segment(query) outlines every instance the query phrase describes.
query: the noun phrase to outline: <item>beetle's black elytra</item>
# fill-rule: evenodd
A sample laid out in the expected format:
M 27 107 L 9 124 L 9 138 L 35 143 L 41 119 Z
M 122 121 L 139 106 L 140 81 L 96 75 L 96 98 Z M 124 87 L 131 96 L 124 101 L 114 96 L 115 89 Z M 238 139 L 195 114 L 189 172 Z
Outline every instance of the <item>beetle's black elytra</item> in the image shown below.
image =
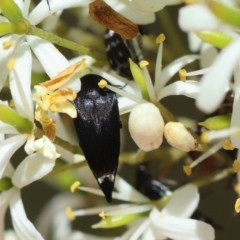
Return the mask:
M 117 171 L 120 148 L 120 121 L 117 97 L 116 98 L 116 93 L 106 88 L 99 88 L 98 83 L 103 77 L 93 74 L 89 74 L 81 77 L 81 89 L 73 103 L 77 111 L 77 118 L 74 119 L 74 123 L 77 133 L 79 139 L 79 143 L 82 149 L 88 163 L 94 175 L 108 202 L 111 202 L 112 198 L 112 193 L 114 185 L 115 176 Z

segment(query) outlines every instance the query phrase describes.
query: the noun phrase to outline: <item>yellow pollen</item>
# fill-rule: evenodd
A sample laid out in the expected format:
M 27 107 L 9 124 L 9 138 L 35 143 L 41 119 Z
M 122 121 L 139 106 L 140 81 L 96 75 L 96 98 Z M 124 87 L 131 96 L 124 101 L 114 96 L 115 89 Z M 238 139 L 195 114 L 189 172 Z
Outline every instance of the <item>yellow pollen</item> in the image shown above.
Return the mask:
M 235 210 L 238 214 L 240 211 L 240 198 L 238 198 L 235 203 Z
M 239 183 L 234 185 L 234 189 L 237 194 L 240 194 L 240 184 Z
M 186 80 L 186 75 L 187 73 L 185 69 L 181 69 L 180 71 L 179 69 L 179 74 L 181 81 L 185 82 Z
M 10 58 L 8 61 L 7 66 L 8 70 L 13 70 L 15 63 L 15 58 Z
M 104 210 L 103 209 L 101 213 L 99 213 L 99 216 L 104 220 L 106 218 Z
M 15 104 L 12 98 L 9 103 L 9 106 L 14 108 L 15 106 Z
M 237 160 L 234 161 L 232 167 L 233 165 L 233 170 L 236 172 L 240 172 L 240 162 Z
M 148 63 L 150 62 L 143 60 L 139 63 L 140 67 L 141 68 L 142 68 L 150 64 Z
M 3 49 L 6 50 L 10 48 L 13 44 L 13 41 L 6 41 L 4 42 L 3 43 Z
M 165 39 L 165 35 L 164 34 L 160 34 L 156 39 L 156 43 L 158 44 L 164 41 Z
M 66 215 L 68 218 L 69 219 L 73 221 L 73 219 L 74 221 L 76 217 L 74 215 L 71 207 L 67 207 L 65 211 Z
M 232 145 L 231 141 L 227 139 L 227 140 L 224 141 L 223 145 L 223 149 L 228 150 L 234 150 L 234 146 Z
M 209 141 L 209 133 L 210 132 L 206 131 L 202 133 L 200 137 L 200 141 L 203 143 L 208 143 Z
M 161 218 L 165 218 L 165 214 L 162 213 L 158 216 Z
M 188 165 L 184 165 L 183 168 L 184 173 L 185 172 L 187 176 L 190 176 L 192 172 L 192 168 Z
M 78 181 L 77 181 L 73 183 L 70 188 L 72 193 L 76 191 L 75 190 L 79 187 L 81 183 Z
M 106 87 L 108 83 L 107 82 L 107 81 L 103 79 L 98 82 L 98 86 L 103 89 L 104 88 Z

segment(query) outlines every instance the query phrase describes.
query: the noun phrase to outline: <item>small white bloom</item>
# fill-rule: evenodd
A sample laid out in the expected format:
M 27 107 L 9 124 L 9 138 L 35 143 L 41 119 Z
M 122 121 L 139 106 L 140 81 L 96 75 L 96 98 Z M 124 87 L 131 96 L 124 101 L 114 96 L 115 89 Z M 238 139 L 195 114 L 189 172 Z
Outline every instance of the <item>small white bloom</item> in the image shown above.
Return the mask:
M 214 229 L 209 224 L 193 219 L 189 219 L 196 209 L 199 203 L 199 194 L 196 186 L 189 184 L 182 187 L 174 191 L 169 201 L 160 211 L 156 208 L 150 200 L 137 191 L 120 177 L 116 176 L 115 186 L 118 192 L 113 192 L 113 198 L 120 200 L 129 201 L 129 203 L 118 205 L 76 210 L 71 213 L 75 216 L 82 216 L 96 214 L 103 210 L 104 208 L 105 216 L 120 216 L 148 212 L 150 213 L 147 217 L 136 220 L 137 224 L 131 223 L 127 232 L 121 237 L 124 239 L 138 239 L 142 236 L 142 239 L 159 239 L 164 240 L 168 238 L 175 240 L 214 240 Z M 91 188 L 83 187 L 80 186 L 78 189 L 103 196 L 103 194 L 100 190 Z M 101 226 L 101 222 L 95 226 Z
M 144 104 L 140 104 L 133 108 L 130 114 L 129 121 L 128 126 L 129 124 L 129 129 L 131 136 L 140 149 L 141 149 L 145 151 L 150 151 L 159 148 L 162 142 L 163 136 L 163 134 L 164 122 L 159 110 L 154 104 L 150 103 L 142 103 Z

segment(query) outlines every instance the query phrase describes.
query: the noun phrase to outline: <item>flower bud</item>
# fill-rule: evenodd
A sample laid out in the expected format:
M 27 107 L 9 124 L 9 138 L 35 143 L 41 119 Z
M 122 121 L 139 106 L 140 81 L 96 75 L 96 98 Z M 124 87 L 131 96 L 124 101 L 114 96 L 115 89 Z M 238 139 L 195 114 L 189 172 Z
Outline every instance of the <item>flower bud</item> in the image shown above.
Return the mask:
M 168 143 L 172 146 L 183 151 L 188 152 L 194 150 L 198 145 L 198 144 L 197 140 L 193 138 L 193 137 L 185 127 L 182 123 L 176 122 L 170 122 L 166 124 L 164 128 L 164 135 Z
M 160 146 L 162 142 L 163 134 L 164 122 L 159 110 L 154 104 L 150 103 L 142 103 L 144 104 L 140 104 L 133 108 L 130 114 L 129 121 L 129 129 L 131 136 L 140 149 L 147 152 L 156 149 Z

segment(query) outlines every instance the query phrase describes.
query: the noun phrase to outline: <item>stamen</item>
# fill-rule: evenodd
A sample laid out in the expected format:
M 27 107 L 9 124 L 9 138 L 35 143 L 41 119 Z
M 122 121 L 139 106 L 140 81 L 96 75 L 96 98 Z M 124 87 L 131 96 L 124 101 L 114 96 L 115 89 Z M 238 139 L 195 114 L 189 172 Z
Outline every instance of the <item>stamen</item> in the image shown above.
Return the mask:
M 218 143 L 214 145 L 205 152 L 198 158 L 191 163 L 190 166 L 192 168 L 196 166 L 201 162 L 208 158 L 210 156 L 217 152 L 220 148 L 221 149 L 223 142 L 224 141 L 219 141 Z
M 107 85 L 106 87 L 111 90 L 124 97 L 129 98 L 129 99 L 134 101 L 138 103 L 144 103 L 148 102 L 144 100 L 135 95 L 132 94 L 120 89 L 110 85 Z
M 106 80 L 102 79 L 101 79 L 98 84 L 99 87 L 103 89 L 104 88 L 106 87 L 108 83 L 107 82 Z
M 209 131 L 206 131 L 202 133 L 200 137 L 200 141 L 203 143 L 208 143 L 209 141 Z
M 238 198 L 235 203 L 235 210 L 238 214 L 240 211 L 240 198 Z
M 234 189 L 237 194 L 240 194 L 240 184 L 238 182 L 236 185 L 235 183 Z
M 192 172 L 192 170 L 190 166 L 191 165 L 186 165 L 184 166 L 183 167 L 183 171 L 187 174 L 185 175 L 190 176 Z
M 205 74 L 209 72 L 210 68 L 205 68 L 203 69 L 198 70 L 196 71 L 188 72 L 187 71 L 186 76 L 196 76 Z
M 228 150 L 234 150 L 235 148 L 232 143 L 229 139 L 228 139 L 224 141 L 223 145 L 223 149 Z
M 3 49 L 6 50 L 10 48 L 13 44 L 13 41 L 6 41 L 4 42 L 3 43 Z
M 232 167 L 233 166 L 234 173 L 235 172 L 240 172 L 240 162 L 236 159 L 233 163 Z
M 76 191 L 75 190 L 82 184 L 78 181 L 74 182 L 71 186 L 70 189 L 72 193 Z
M 164 34 L 159 34 L 157 38 L 156 39 L 156 43 L 159 44 L 163 42 L 166 38 Z
M 105 217 L 105 213 L 103 209 L 101 213 L 99 213 L 99 215 L 103 220 L 105 220 L 106 216 Z
M 139 66 L 140 64 L 140 68 L 142 68 L 150 64 L 149 63 L 149 62 L 145 60 L 141 60 L 143 61 L 140 61 Z
M 15 58 L 10 58 L 8 61 L 7 65 L 7 69 L 10 71 L 14 69 L 15 63 Z
M 65 211 L 66 215 L 68 218 L 69 219 L 73 221 L 73 219 L 74 221 L 76 217 L 74 215 L 71 207 L 67 207 Z
M 181 69 L 180 71 L 179 69 L 180 80 L 184 82 L 186 81 L 186 75 L 187 73 L 185 69 Z

